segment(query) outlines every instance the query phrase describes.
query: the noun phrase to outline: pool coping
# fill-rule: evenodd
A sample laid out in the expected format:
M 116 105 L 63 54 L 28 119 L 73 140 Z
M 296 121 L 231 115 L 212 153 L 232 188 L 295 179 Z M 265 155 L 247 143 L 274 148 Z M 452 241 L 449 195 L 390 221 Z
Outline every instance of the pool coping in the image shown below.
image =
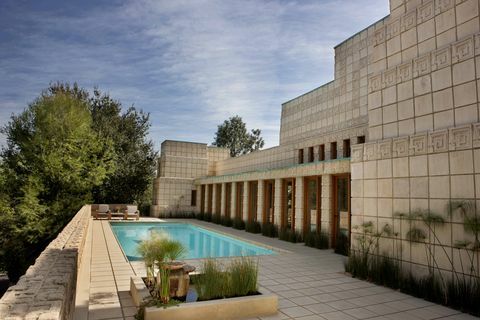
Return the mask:
M 137 224 L 154 223 L 178 223 L 191 224 L 197 227 L 205 229 L 208 231 L 216 233 L 238 240 L 273 251 L 274 255 L 282 253 L 291 253 L 291 251 L 272 246 L 245 238 L 225 232 L 217 230 L 213 228 L 207 227 L 197 223 L 196 219 L 165 219 L 155 218 L 155 220 L 137 220 L 139 221 L 124 220 L 108 221 L 108 224 L 120 248 L 122 253 L 125 258 L 129 263 L 139 261 L 143 261 L 143 259 L 138 260 L 134 261 L 130 261 L 125 253 L 123 248 L 117 236 L 112 227 L 112 222 L 121 224 L 122 223 L 133 223 Z M 236 258 L 242 257 L 244 256 L 230 256 L 226 257 L 205 257 L 201 258 L 181 259 L 187 261 L 196 260 L 213 259 Z M 244 257 L 254 257 L 264 256 L 266 255 L 248 255 Z M 262 235 L 263 237 L 268 238 L 268 237 Z M 193 221 L 195 223 L 189 223 Z

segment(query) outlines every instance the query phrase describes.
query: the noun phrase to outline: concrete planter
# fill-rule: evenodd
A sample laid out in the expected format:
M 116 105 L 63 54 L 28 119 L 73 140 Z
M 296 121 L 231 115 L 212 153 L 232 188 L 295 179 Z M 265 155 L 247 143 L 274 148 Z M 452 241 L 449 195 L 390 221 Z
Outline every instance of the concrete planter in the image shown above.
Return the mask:
M 271 294 L 261 294 L 259 295 L 197 302 L 183 303 L 179 305 L 166 308 L 158 307 L 149 307 L 145 308 L 145 320 L 167 319 L 184 320 L 206 319 L 213 320 L 246 318 L 273 315 L 277 313 L 278 305 L 278 296 Z M 131 291 L 132 297 L 136 305 L 139 306 L 143 300 L 149 298 L 150 294 L 140 277 L 131 277 Z

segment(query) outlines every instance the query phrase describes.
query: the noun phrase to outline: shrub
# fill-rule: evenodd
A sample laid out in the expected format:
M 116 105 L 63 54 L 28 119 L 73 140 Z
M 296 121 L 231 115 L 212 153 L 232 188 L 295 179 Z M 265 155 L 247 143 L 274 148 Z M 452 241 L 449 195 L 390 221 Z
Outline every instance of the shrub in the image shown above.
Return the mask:
M 204 216 L 204 221 L 211 222 L 212 220 L 212 214 L 210 213 L 205 213 Z
M 319 249 L 328 249 L 329 247 L 329 241 L 328 234 L 323 231 L 318 232 L 314 231 L 309 231 L 311 232 L 307 232 L 304 236 L 304 241 L 306 246 L 313 247 Z
M 232 224 L 233 228 L 240 230 L 246 229 L 245 228 L 245 223 L 241 218 L 237 217 L 235 217 Z
M 213 214 L 212 217 L 211 221 L 216 224 L 220 224 L 221 220 L 221 218 L 220 214 L 216 213 L 218 214 Z
M 203 212 L 199 212 L 196 214 L 196 218 L 199 220 L 204 220 L 205 214 Z
M 262 235 L 274 238 L 274 237 L 278 237 L 278 226 L 272 223 L 266 223 L 262 225 Z
M 229 217 L 222 216 L 220 222 L 220 224 L 227 227 L 231 227 L 233 223 L 232 219 Z
M 290 229 L 285 228 L 281 228 L 279 232 L 279 239 L 282 240 L 294 243 L 301 242 L 302 242 L 302 235 L 297 231 L 293 231 Z
M 349 241 L 348 236 L 341 232 L 337 235 L 335 249 L 335 253 L 340 254 L 347 256 L 348 256 L 349 252 Z
M 245 230 L 248 232 L 257 234 L 260 233 L 261 233 L 261 224 L 257 221 L 248 221 L 245 226 Z

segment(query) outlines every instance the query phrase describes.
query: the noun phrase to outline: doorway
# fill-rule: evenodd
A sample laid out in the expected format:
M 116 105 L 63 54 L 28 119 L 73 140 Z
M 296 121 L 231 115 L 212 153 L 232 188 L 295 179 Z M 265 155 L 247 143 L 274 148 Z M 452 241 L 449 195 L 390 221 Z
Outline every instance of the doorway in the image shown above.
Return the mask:
M 282 218 L 281 229 L 291 229 L 293 232 L 295 229 L 295 178 L 286 178 L 288 179 L 283 179 L 282 184 Z
M 265 180 L 264 185 L 264 206 L 262 223 L 265 224 L 269 223 L 273 224 L 274 222 L 274 206 L 275 184 L 275 180 Z
M 256 181 L 249 181 L 248 184 L 249 195 L 248 196 L 248 222 L 256 222 L 257 220 L 257 213 L 258 201 L 257 197 L 258 193 L 258 182 Z
M 332 238 L 331 240 L 336 253 L 347 255 L 350 247 L 351 227 L 350 189 L 350 174 L 345 174 L 343 175 L 336 175 L 332 177 L 333 183 L 332 185 L 333 189 L 333 227 Z
M 303 228 L 304 234 L 311 232 L 321 232 L 321 176 L 315 176 L 311 177 L 304 177 L 304 224 Z
M 225 216 L 228 218 L 232 217 L 231 216 L 231 183 L 226 183 L 225 192 Z
M 236 185 L 236 204 L 235 217 L 241 219 L 243 219 L 243 195 L 244 189 L 243 182 L 237 182 Z

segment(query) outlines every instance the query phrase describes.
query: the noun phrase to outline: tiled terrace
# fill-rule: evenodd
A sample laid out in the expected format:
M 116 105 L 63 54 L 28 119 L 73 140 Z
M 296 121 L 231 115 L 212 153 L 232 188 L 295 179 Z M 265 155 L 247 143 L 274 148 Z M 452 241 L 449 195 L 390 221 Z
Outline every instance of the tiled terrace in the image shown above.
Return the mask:
M 478 319 L 472 316 L 376 285 L 349 277 L 343 273 L 344 257 L 335 254 L 330 250 L 319 250 L 306 247 L 302 244 L 293 244 L 197 220 L 188 220 L 192 223 L 272 247 L 278 251 L 277 255 L 260 257 L 260 290 L 274 292 L 279 296 L 279 311 L 278 315 L 260 319 L 301 319 L 305 320 L 324 319 L 402 319 Z M 132 319 L 136 311 L 129 294 L 129 277 L 135 274 L 144 275 L 145 271 L 142 262 L 129 263 L 124 256 L 107 221 L 93 221 L 86 244 L 86 255 L 81 266 L 77 294 L 77 306 L 76 319 Z M 192 260 L 188 262 L 198 266 L 199 260 Z

